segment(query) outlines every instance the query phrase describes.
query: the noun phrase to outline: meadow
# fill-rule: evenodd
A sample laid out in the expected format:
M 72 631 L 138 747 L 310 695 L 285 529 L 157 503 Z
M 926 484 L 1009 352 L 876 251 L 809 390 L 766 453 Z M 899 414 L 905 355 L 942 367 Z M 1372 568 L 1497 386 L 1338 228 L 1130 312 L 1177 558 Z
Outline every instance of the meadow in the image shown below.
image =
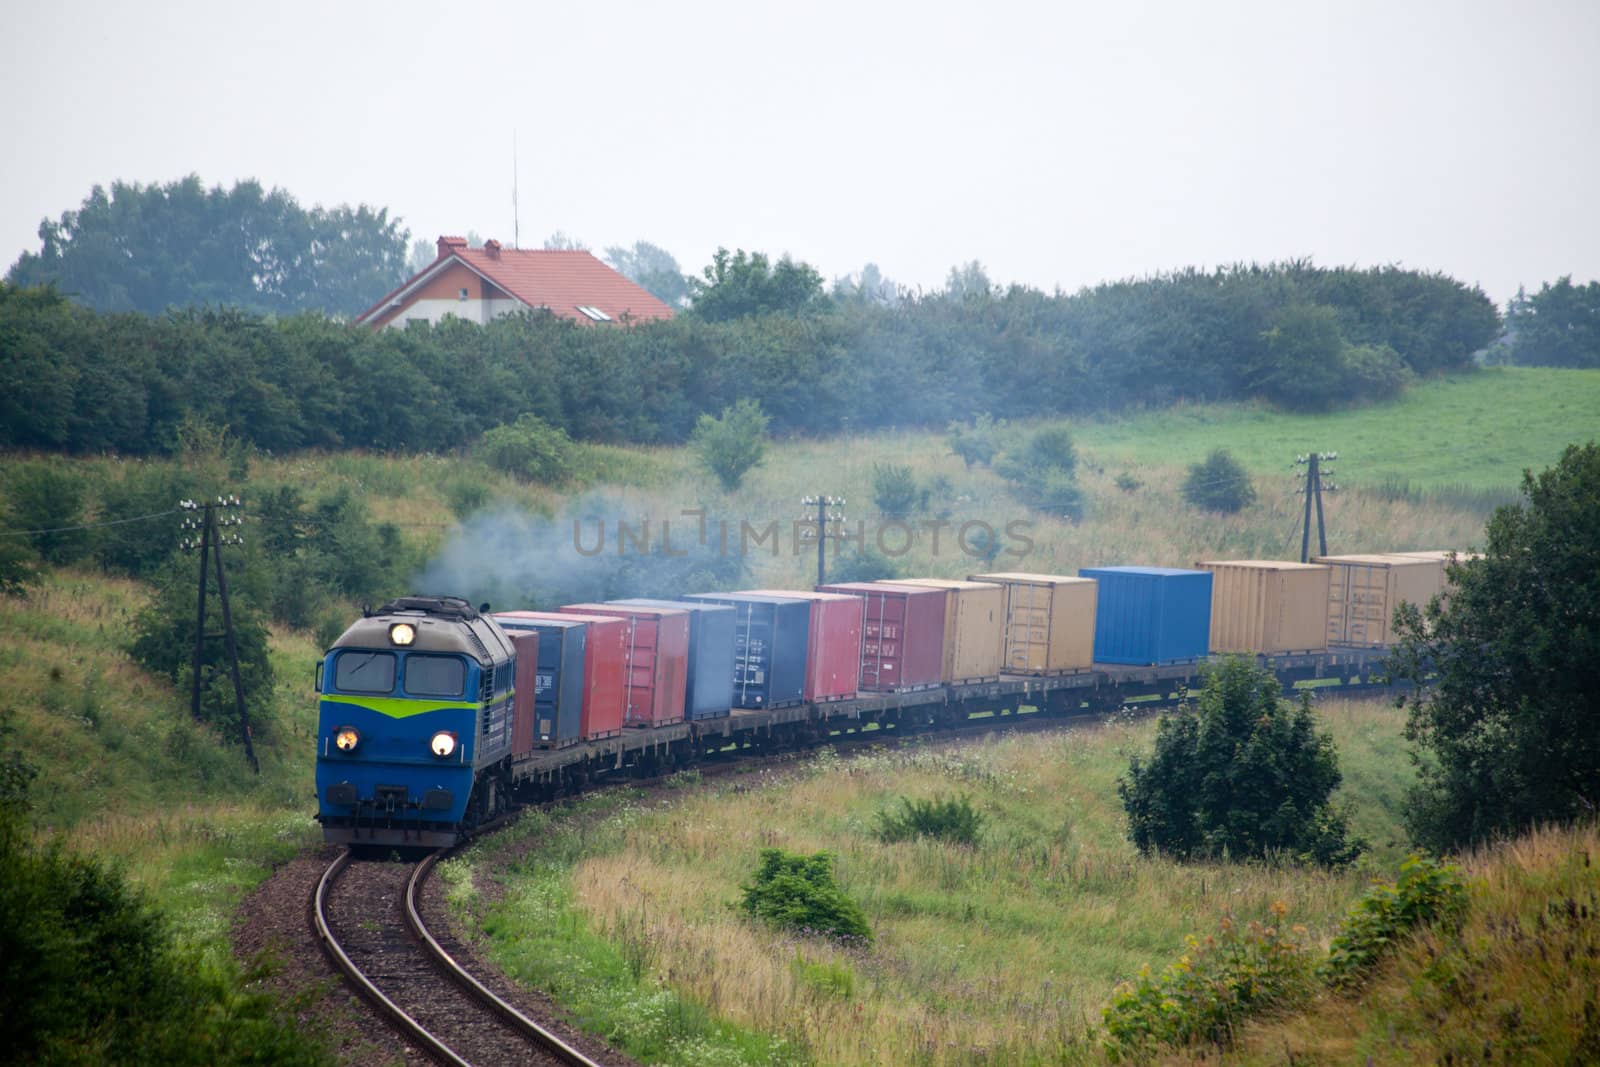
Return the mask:
M 847 497 L 846 515 L 865 524 L 872 547 L 880 522 L 871 495 L 876 464 L 906 464 L 923 491 L 910 541 L 889 530 L 883 546 L 901 572 L 948 576 L 999 568 L 1071 573 L 1079 566 L 1123 562 L 1183 565 L 1205 558 L 1297 558 L 1301 513 L 1292 456 L 1309 448 L 1339 449 L 1340 491 L 1326 500 L 1331 552 L 1475 547 L 1490 505 L 1513 496 L 1521 468 L 1547 466 L 1567 443 L 1600 437 L 1600 372 L 1495 369 L 1419 384 L 1393 403 L 1323 415 L 1291 415 L 1252 405 L 1187 406 L 1115 420 L 1071 422 L 1088 509 L 1079 523 L 1039 514 L 1020 504 L 1010 483 L 985 466 L 966 468 L 939 432 L 890 429 L 846 438 L 778 440 L 736 493 L 718 490 L 687 449 L 577 445 L 567 481 L 558 487 L 517 482 L 468 455 L 393 455 L 357 452 L 250 455 L 242 496 L 261 486 L 300 485 L 310 498 L 347 488 L 375 521 L 395 523 L 412 558 L 428 560 L 474 511 L 508 508 L 548 516 L 584 500 L 631 519 L 678 520 L 686 507 L 756 524 L 804 518 L 800 498 L 820 492 Z M 1173 943 L 1231 902 L 1255 906 L 1280 887 L 1279 873 L 1221 891 L 1216 876 L 1169 872 L 1173 885 L 1138 900 L 1119 948 L 1018 949 L 1055 923 L 1068 933 L 1111 911 L 1131 864 L 1111 815 L 1084 815 L 1083 790 L 1106 795 L 1117 759 L 1090 766 L 1063 750 L 1058 761 L 1080 775 L 1042 800 L 888 760 L 871 781 L 906 778 L 904 789 L 980 789 L 995 815 L 1016 814 L 1017 883 L 1004 894 L 971 892 L 1012 863 L 999 840 L 948 861 L 915 845 L 882 850 L 898 866 L 876 870 L 850 820 L 868 819 L 877 794 L 864 778 L 845 792 L 856 806 L 784 838 L 840 848 L 841 869 L 854 889 L 881 877 L 869 900 L 889 925 L 891 945 L 926 942 L 946 912 L 965 922 L 967 895 L 998 930 L 1015 923 L 1017 942 L 949 942 L 942 957 L 902 958 L 881 967 L 793 944 L 739 981 L 710 987 L 688 948 L 663 950 L 682 986 L 630 985 L 678 1014 L 678 1045 L 735 1046 L 742 1062 L 824 1047 L 843 1004 L 874 1004 L 878 1022 L 912 1043 L 918 1034 L 955 1034 L 998 1052 L 1021 1038 L 987 1002 L 981 965 L 1012 952 L 1056 974 L 1049 1003 L 1015 985 L 989 991 L 1045 1013 L 1062 1048 L 1071 1046 L 1118 973 L 1163 958 Z M 188 719 L 185 696 L 132 662 L 125 649 L 133 618 L 151 595 L 147 585 L 80 567 L 51 570 L 22 597 L 0 597 L 0 669 L 15 740 L 43 773 L 33 792 L 40 829 L 122 862 L 132 878 L 164 901 L 185 937 L 223 953 L 233 906 L 279 862 L 318 840 L 311 776 L 318 642 L 310 633 L 275 626 L 270 637 L 277 691 L 252 697 L 262 775 L 251 775 L 236 745 Z M 627 922 L 658 921 L 662 907 L 627 910 L 598 887 L 663 877 L 661 892 L 688 894 L 736 883 L 748 855 L 725 855 L 697 876 L 655 870 L 656 857 L 605 844 L 611 813 L 539 830 L 567 843 L 536 884 L 507 901 L 539 899 L 551 924 L 589 940 L 584 951 L 631 977 L 657 974 L 655 940 L 627 934 Z M 1373 753 L 1346 756 L 1346 790 L 1358 799 L 1355 825 L 1391 860 L 1400 848 L 1397 818 L 1404 771 L 1395 721 L 1354 708 L 1331 718 L 1341 742 Z M 1188 509 L 1178 491 L 1187 466 L 1218 445 L 1232 449 L 1253 473 L 1259 500 L 1237 516 L 1217 516 Z M 973 520 L 1030 523 L 1031 552 L 986 563 L 952 546 L 954 528 Z M 750 586 L 804 586 L 814 579 L 814 552 L 787 544 L 747 556 Z M 1358 875 L 1298 888 L 1295 903 L 1317 924 L 1350 896 Z M 826 1027 L 774 1035 L 767 1022 L 797 995 Z M 62 461 L 94 483 L 118 478 L 140 462 L 101 456 Z M 755 790 L 776 816 L 820 779 L 802 776 Z M 759 1004 L 725 1002 L 731 983 L 767 991 Z M 1111 744 L 1138 744 L 1140 725 L 1102 727 Z M 955 887 L 926 898 L 910 884 L 926 876 Z M 1061 912 L 1053 894 L 1084 902 L 1085 911 Z M 626 801 L 627 819 L 642 819 L 647 802 Z M 1018 885 L 1029 893 L 1014 912 L 1006 898 Z M 992 765 L 1006 743 L 978 749 Z M 924 522 L 946 522 L 938 546 Z M 929 1001 L 913 996 L 923 985 L 944 991 Z M 1021 760 L 1016 774 L 1043 774 Z
M 1239 923 L 1264 917 L 1281 900 L 1293 921 L 1325 939 L 1371 875 L 1392 871 L 1404 853 L 1397 806 L 1412 772 L 1400 739 L 1402 714 L 1387 704 L 1330 698 L 1320 704 L 1321 721 L 1337 738 L 1347 779 L 1342 793 L 1373 848 L 1354 869 L 1338 872 L 1263 864 L 1181 863 L 1139 857 L 1128 841 L 1115 782 L 1133 752 L 1149 749 L 1154 722 L 1125 716 L 1039 734 L 997 735 L 966 745 L 933 742 L 841 758 L 827 751 L 797 769 L 683 784 L 665 793 L 619 793 L 584 801 L 572 812 L 526 816 L 518 827 L 451 862 L 454 902 L 487 934 L 494 958 L 513 976 L 551 993 L 577 1017 L 644 1061 L 672 1063 L 1036 1063 L 1098 1060 L 1094 1029 L 1116 983 L 1177 956 L 1186 934 L 1204 935 L 1226 918 Z M 733 906 L 761 848 L 833 853 L 841 886 L 865 909 L 876 937 L 870 948 L 769 930 L 743 917 Z M 875 836 L 876 816 L 902 797 L 969 796 L 986 821 L 976 847 L 921 840 L 886 845 Z

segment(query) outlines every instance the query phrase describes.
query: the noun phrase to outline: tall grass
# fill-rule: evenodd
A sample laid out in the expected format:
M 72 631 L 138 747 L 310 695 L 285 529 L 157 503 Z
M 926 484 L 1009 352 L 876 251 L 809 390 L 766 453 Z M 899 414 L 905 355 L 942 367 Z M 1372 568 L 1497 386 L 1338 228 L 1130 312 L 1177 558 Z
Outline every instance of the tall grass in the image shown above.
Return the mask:
M 822 1063 L 1052 1062 L 1097 1057 L 1089 1030 L 1116 982 L 1170 956 L 1185 934 L 1225 913 L 1244 919 L 1261 916 L 1279 899 L 1324 937 L 1361 888 L 1364 873 L 1142 860 L 1128 843 L 1114 784 L 1130 753 L 1150 744 L 1151 722 L 1082 726 L 1058 734 L 1001 736 L 963 747 L 931 745 L 842 760 L 822 756 L 797 773 L 721 781 L 659 801 L 632 800 L 563 834 L 545 824 L 540 834 L 567 842 L 536 850 L 487 922 L 497 956 L 525 969 L 527 938 L 562 944 L 597 938 L 617 952 L 619 980 L 628 991 L 653 990 L 694 1005 L 743 1034 L 765 1034 Z M 878 939 L 870 951 L 784 935 L 742 920 L 731 905 L 762 848 L 834 852 L 841 886 L 865 908 Z M 880 814 L 905 797 L 928 799 L 953 792 L 967 794 L 986 822 L 976 847 L 919 840 L 883 845 L 876 834 Z M 1369 734 L 1374 742 L 1359 752 L 1360 778 L 1398 792 L 1411 774 L 1399 743 L 1400 715 L 1390 707 L 1334 701 L 1326 718 L 1339 735 Z M 1392 840 L 1401 834 L 1381 807 L 1366 816 Z

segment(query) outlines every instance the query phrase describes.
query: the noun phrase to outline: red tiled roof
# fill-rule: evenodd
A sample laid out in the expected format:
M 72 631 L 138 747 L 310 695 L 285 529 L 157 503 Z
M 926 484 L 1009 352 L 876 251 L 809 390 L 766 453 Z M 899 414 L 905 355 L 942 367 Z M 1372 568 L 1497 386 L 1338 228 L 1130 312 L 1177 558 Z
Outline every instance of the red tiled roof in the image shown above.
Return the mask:
M 588 323 L 598 321 L 580 311 L 579 307 L 595 308 L 614 321 L 645 321 L 671 318 L 674 310 L 665 303 L 586 251 L 550 250 L 517 250 L 494 247 L 468 248 L 459 238 L 440 239 L 440 256 L 423 271 L 392 291 L 357 318 L 358 323 L 375 317 L 397 302 L 402 302 L 420 280 L 437 272 L 448 260 L 459 260 L 509 295 L 534 308 L 545 308 L 556 316 Z

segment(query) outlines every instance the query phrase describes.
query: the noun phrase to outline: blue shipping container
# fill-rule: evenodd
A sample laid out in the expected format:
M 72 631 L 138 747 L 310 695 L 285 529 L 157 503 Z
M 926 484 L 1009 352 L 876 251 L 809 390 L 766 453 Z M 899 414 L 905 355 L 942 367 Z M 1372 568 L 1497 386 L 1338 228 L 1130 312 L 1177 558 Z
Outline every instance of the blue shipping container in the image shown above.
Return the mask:
M 1079 569 L 1079 575 L 1099 581 L 1093 658 L 1098 663 L 1151 665 L 1203 658 L 1208 654 L 1212 587 L 1212 574 L 1207 571 L 1153 567 L 1116 566 Z
M 731 606 L 735 609 L 735 654 L 731 705 L 742 708 L 774 708 L 799 703 L 803 698 L 807 662 L 811 606 L 808 601 L 756 594 L 728 593 L 692 594 L 685 599 Z
M 585 687 L 585 663 L 587 624 L 581 621 L 538 620 L 498 617 L 494 619 L 518 646 L 515 703 L 518 713 L 514 728 L 514 752 L 520 757 L 535 748 L 560 748 L 580 741 Z M 537 637 L 536 653 L 530 646 L 535 642 L 521 639 L 530 634 Z
M 646 598 L 632 598 L 606 602 L 626 606 L 665 608 L 687 611 L 690 615 L 689 651 L 686 678 L 686 718 L 696 720 L 728 716 L 733 700 L 737 634 L 737 612 L 733 606 L 690 600 L 662 600 Z

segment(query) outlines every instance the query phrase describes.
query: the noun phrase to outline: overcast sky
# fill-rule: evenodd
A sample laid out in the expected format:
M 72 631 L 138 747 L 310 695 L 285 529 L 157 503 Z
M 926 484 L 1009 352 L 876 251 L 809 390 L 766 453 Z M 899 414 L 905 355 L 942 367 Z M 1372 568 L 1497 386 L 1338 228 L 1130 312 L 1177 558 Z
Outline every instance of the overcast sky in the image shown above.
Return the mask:
M 1322 265 L 1394 263 L 1453 274 L 1502 302 L 1518 287 L 1560 277 L 1600 278 L 1600 1 L 1203 3 L 699 3 L 236 3 L 55 1 L 5 4 L 0 16 L 0 88 L 7 105 L 0 165 L 0 266 L 37 247 L 39 221 L 77 207 L 97 182 L 166 182 L 194 172 L 210 185 L 252 176 L 308 205 L 367 202 L 401 216 L 415 238 L 470 231 L 512 242 L 512 131 L 520 144 L 520 243 L 535 248 L 558 229 L 596 249 L 648 239 L 697 273 L 718 245 L 794 255 L 834 278 L 873 262 L 898 283 L 937 289 L 953 264 L 979 259 L 994 280 L 1054 289 L 1195 265 L 1309 256 Z

